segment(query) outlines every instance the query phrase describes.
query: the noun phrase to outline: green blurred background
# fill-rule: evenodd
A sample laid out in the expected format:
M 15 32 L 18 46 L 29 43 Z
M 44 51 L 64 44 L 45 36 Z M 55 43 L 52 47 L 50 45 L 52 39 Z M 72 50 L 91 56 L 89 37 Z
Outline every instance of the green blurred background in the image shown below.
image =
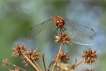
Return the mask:
M 64 50 L 70 52 L 67 54 L 71 56 L 71 58 L 70 63 L 75 62 L 75 60 L 76 58 L 78 62 L 79 61 L 81 60 L 81 55 L 83 51 L 84 50 L 88 47 L 92 48 L 93 50 L 96 49 L 97 51 L 98 58 L 96 63 L 90 66 L 85 64 L 84 63 L 77 67 L 76 70 L 77 71 L 82 71 L 83 69 L 90 68 L 95 69 L 95 71 L 106 71 L 106 0 L 0 0 L 0 71 L 8 71 L 8 69 L 12 69 L 12 67 L 3 68 L 2 65 L 2 60 L 6 58 L 8 58 L 10 62 L 11 62 L 26 69 L 30 71 L 35 71 L 29 67 L 24 67 L 24 65 L 21 58 L 13 57 L 11 55 L 12 51 L 12 47 L 15 47 L 15 43 L 24 43 L 28 48 L 30 45 L 28 40 L 27 33 L 29 28 L 44 21 L 48 19 L 52 16 L 60 15 L 61 16 L 66 17 L 83 25 L 90 27 L 94 29 L 96 33 L 96 37 L 94 39 L 94 44 L 90 46 L 84 46 L 76 44 L 72 44 L 72 46 L 68 47 L 64 47 Z M 47 66 L 48 66 L 54 55 L 54 53 L 56 53 L 58 51 L 59 47 L 53 44 L 49 45 L 44 46 L 46 47 L 38 48 L 42 55 L 44 53 L 48 55 L 49 57 L 50 58 L 46 58 Z M 42 61 L 40 61 L 40 65 L 42 65 Z

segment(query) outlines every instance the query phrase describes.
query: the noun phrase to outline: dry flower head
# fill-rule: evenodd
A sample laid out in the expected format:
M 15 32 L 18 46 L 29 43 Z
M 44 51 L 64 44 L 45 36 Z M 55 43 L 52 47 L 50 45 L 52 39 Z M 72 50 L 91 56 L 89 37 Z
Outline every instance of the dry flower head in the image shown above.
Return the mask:
M 26 51 L 25 55 L 30 59 L 33 60 L 37 61 L 36 60 L 40 59 L 40 58 L 39 54 L 41 53 L 36 50 L 29 49 L 31 50 Z
M 16 43 L 16 47 L 12 49 L 13 51 L 12 56 L 22 56 L 22 54 L 27 48 L 23 45 L 25 44 L 20 44 L 20 45 Z
M 62 49 L 59 54 L 58 59 L 57 61 L 61 62 L 65 62 L 70 59 L 70 58 L 71 57 L 67 56 L 67 52 L 63 52 Z M 59 53 L 55 54 L 54 61 L 56 61 L 56 59 L 58 54 Z
M 8 59 L 4 59 L 3 62 L 3 66 L 7 66 L 8 64 Z
M 61 33 L 56 36 L 55 37 L 56 40 L 54 41 L 57 43 L 61 42 L 62 43 L 68 45 L 69 45 L 71 41 L 71 37 L 64 33 Z
M 83 51 L 82 57 L 84 58 L 84 62 L 90 64 L 94 63 L 96 61 L 97 57 L 96 53 L 95 55 L 96 51 L 97 50 L 91 50 L 89 47 L 87 50 Z
M 40 59 L 40 55 L 39 57 L 40 52 L 38 52 L 36 48 L 36 50 L 29 49 L 31 50 L 27 50 L 25 53 L 25 56 L 29 58 L 32 62 L 37 60 Z M 24 57 L 22 58 L 24 58 L 23 62 L 25 63 L 25 66 L 28 66 L 28 60 Z

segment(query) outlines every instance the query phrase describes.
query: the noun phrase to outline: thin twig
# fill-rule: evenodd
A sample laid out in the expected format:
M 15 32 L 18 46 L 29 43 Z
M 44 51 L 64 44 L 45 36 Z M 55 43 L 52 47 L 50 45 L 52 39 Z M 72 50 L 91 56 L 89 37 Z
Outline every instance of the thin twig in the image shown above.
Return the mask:
M 46 71 L 46 67 L 44 57 L 44 53 L 42 56 L 44 68 L 45 70 Z
M 28 63 L 29 63 L 29 64 L 34 70 L 36 69 L 26 60 L 24 60 Z
M 9 64 L 17 68 L 18 68 L 23 71 L 27 71 L 26 70 L 20 67 L 13 64 L 9 62 L 7 63 Z
M 52 71 L 54 71 L 54 68 L 58 59 L 60 51 L 62 50 L 62 43 L 61 43 L 59 51 L 57 55 L 57 57 L 53 67 Z
M 23 55 L 27 60 L 35 69 L 35 70 L 40 71 L 32 62 L 26 55 Z
M 48 70 L 49 71 L 51 66 L 54 62 L 54 61 L 50 63 Z
M 84 62 L 84 60 L 81 61 L 74 66 L 74 68 L 78 66 L 80 64 Z
M 37 67 L 38 67 L 40 71 L 42 71 L 42 70 L 38 64 L 34 59 L 33 61 Z

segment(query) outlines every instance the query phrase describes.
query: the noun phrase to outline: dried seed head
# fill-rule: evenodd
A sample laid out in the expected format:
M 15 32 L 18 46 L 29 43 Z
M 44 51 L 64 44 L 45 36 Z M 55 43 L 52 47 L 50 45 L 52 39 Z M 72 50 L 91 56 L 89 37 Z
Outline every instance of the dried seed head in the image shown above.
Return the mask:
M 36 50 L 29 49 L 31 50 L 26 51 L 25 55 L 31 60 L 35 60 L 35 61 L 39 59 L 40 59 L 39 53 L 41 53 Z
M 71 58 L 68 56 L 67 57 L 67 52 L 63 52 L 62 49 L 59 54 L 59 57 L 57 52 L 57 54 L 55 54 L 54 61 L 56 61 L 57 56 L 58 56 L 58 60 L 57 61 L 61 62 L 65 62 Z
M 59 35 L 55 36 L 56 41 L 55 39 L 56 44 L 57 43 L 61 42 L 62 43 L 68 45 L 69 45 L 71 41 L 71 37 L 64 33 L 60 33 L 62 34 L 57 34 Z
M 16 47 L 12 49 L 13 51 L 12 56 L 22 56 L 22 54 L 27 48 L 23 45 L 25 44 L 20 44 L 19 46 L 16 42 Z
M 8 64 L 8 59 L 4 59 L 3 62 L 3 66 L 7 66 Z
M 96 50 L 91 50 L 89 47 L 87 50 L 83 51 L 82 57 L 84 58 L 85 62 L 86 63 L 90 64 L 94 63 L 97 58 L 97 55 L 95 54 L 96 52 Z
M 36 50 L 29 49 L 31 50 L 27 50 L 25 53 L 25 57 L 26 55 L 31 61 L 35 61 L 41 58 L 40 57 L 39 54 L 41 53 Z M 23 63 L 25 63 L 25 66 L 28 66 L 28 62 L 29 63 L 27 59 L 24 57 L 22 58 L 24 58 Z

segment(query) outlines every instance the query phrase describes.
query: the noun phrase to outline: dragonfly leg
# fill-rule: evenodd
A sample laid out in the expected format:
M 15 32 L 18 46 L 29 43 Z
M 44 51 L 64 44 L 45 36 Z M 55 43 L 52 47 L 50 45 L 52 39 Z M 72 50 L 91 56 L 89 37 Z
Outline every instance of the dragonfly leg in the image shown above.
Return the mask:
M 61 27 L 65 30 L 68 30 L 64 27 Z
M 58 33 L 58 27 L 57 27 L 54 33 L 57 35 Z
M 61 28 L 60 27 L 60 32 L 61 36 L 63 32 L 64 34 L 65 29 Z
M 61 28 L 62 32 L 65 32 L 66 28 L 63 27 Z
M 62 28 L 60 28 L 60 33 L 62 36 Z

